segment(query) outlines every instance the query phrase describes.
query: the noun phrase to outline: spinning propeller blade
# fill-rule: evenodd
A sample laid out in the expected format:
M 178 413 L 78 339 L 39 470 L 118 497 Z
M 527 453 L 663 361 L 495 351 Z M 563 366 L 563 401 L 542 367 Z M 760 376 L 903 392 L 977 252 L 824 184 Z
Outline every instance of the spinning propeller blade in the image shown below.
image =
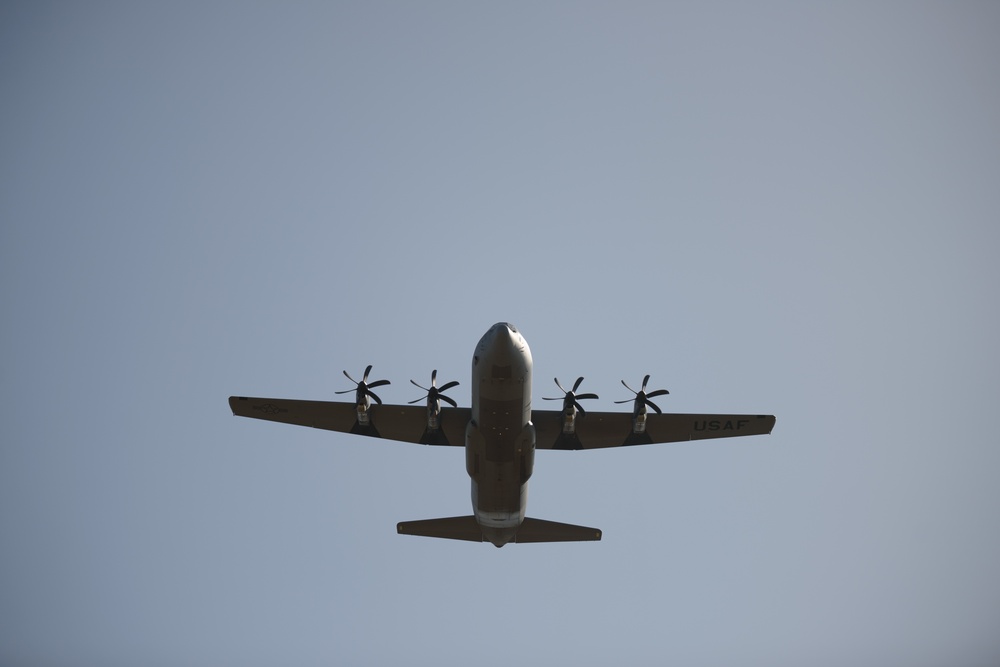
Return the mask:
M 620 381 L 625 387 L 635 395 L 634 399 L 627 399 L 620 401 L 615 401 L 616 405 L 630 402 L 634 402 L 634 414 L 638 414 L 644 412 L 646 406 L 652 407 L 657 414 L 662 413 L 661 409 L 649 399 L 653 397 L 669 394 L 669 390 L 661 389 L 647 393 L 646 389 L 650 376 L 648 373 L 644 378 L 641 387 L 639 391 L 634 390 L 623 380 Z
M 585 399 L 596 399 L 600 397 L 593 393 L 575 394 L 584 378 L 581 376 L 575 382 L 572 390 L 566 390 L 560 383 L 558 378 L 554 378 L 554 382 L 559 389 L 564 392 L 564 396 L 555 398 L 543 397 L 543 400 L 563 400 L 563 410 L 570 411 L 573 407 L 581 414 L 587 414 L 578 401 Z
M 451 381 L 439 387 L 436 386 L 436 381 L 437 369 L 432 371 L 430 388 L 426 388 L 420 385 L 411 379 L 409 382 L 428 393 L 424 396 L 409 402 L 410 405 L 427 399 L 429 409 L 436 409 L 438 400 L 444 401 L 454 407 L 457 407 L 457 403 L 451 398 L 442 393 L 451 388 L 460 384 L 458 381 Z
M 381 405 L 382 401 L 375 393 L 371 391 L 372 388 L 391 384 L 389 380 L 379 380 L 369 383 L 367 381 L 373 366 L 367 365 L 361 382 L 355 381 L 344 369 L 343 373 L 350 381 L 355 383 L 356 387 L 352 389 L 334 392 L 337 394 L 346 394 L 352 391 L 356 392 L 356 400 L 359 405 L 365 403 L 365 397 L 371 397 L 377 404 Z

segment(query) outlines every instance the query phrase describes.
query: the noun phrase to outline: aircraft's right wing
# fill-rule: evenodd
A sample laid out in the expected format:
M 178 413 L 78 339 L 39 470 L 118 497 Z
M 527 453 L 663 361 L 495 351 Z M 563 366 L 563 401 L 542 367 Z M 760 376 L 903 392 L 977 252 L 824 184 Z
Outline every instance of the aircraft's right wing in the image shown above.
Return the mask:
M 429 426 L 426 406 L 409 405 L 372 405 L 369 409 L 368 424 L 359 423 L 356 403 L 270 398 L 262 398 L 230 396 L 229 403 L 234 415 L 341 432 L 422 444 L 465 446 L 465 431 L 471 412 L 469 408 L 443 407 L 436 429 Z
M 566 428 L 564 411 L 555 411 L 533 411 L 532 420 L 536 429 L 536 449 L 591 449 L 752 435 L 769 434 L 775 425 L 775 417 L 771 415 L 752 415 L 651 413 L 647 415 L 644 429 L 637 431 L 631 412 L 590 412 L 577 416 L 571 429 Z

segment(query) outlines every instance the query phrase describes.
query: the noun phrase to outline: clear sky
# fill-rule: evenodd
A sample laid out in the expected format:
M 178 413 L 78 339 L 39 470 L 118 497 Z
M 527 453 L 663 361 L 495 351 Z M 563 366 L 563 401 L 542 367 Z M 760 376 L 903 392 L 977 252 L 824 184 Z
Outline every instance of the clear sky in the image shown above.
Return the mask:
M 1000 3 L 962 3 L 465 3 L 86 3 L 4 2 L 0 9 L 0 663 L 7 665 L 675 665 L 983 667 L 1000 663 L 1000 438 L 997 430 L 1000 366 Z M 558 395 L 553 376 L 602 396 L 587 407 L 610 410 L 648 372 L 668 411 L 775 413 L 778 426 L 766 437 L 600 451 L 538 453 L 528 515 L 600 527 L 601 543 L 492 546 L 395 535 L 396 521 L 470 513 L 463 453 L 232 418 L 229 394 L 333 400 L 371 362 L 387 403 L 414 400 L 434 368 L 467 406 L 472 349 L 491 324 L 505 319 L 520 327 L 535 357 L 535 397 Z

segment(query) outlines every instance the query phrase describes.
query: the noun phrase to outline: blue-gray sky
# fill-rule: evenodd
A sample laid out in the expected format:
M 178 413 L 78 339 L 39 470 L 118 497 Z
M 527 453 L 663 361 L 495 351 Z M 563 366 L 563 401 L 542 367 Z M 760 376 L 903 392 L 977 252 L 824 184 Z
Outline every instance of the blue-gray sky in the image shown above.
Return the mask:
M 994 416 L 1000 399 L 1000 261 L 1000 6 L 996 3 L 6 3 L 0 13 L 0 663 L 58 665 L 580 664 L 983 666 L 1000 663 L 1000 449 Z M 599 410 L 628 395 L 618 380 L 671 389 L 662 406 L 674 411 L 774 413 L 778 426 L 769 437 L 602 451 L 539 453 L 528 515 L 601 527 L 602 543 L 504 547 L 396 536 L 395 522 L 470 512 L 462 451 L 407 445 L 232 418 L 229 394 L 329 399 L 368 364 L 394 383 L 380 393 L 389 403 L 413 400 L 433 368 L 463 384 L 452 393 L 466 406 L 472 348 L 491 323 L 516 322 L 534 352 L 536 397 L 558 393 L 550 379 L 583 376 Z

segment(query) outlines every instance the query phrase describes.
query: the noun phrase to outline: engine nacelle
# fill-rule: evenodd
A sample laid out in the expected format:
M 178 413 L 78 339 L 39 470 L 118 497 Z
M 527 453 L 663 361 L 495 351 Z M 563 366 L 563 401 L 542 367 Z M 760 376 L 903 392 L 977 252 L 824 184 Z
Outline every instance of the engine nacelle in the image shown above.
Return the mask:
M 643 410 L 634 414 L 633 419 L 633 434 L 641 434 L 645 433 L 646 429 L 647 412 L 644 408 Z
M 429 398 L 427 404 L 427 428 L 430 430 L 437 430 L 440 426 L 440 414 L 441 410 L 440 405 L 440 401 L 435 399 Z
M 366 397 L 363 401 L 358 403 L 356 406 L 357 421 L 360 426 L 368 426 L 370 423 L 369 403 Z
M 575 406 L 571 405 L 570 407 L 565 409 L 563 415 L 563 421 L 562 430 L 563 434 L 570 435 L 575 434 L 575 428 L 577 411 Z

